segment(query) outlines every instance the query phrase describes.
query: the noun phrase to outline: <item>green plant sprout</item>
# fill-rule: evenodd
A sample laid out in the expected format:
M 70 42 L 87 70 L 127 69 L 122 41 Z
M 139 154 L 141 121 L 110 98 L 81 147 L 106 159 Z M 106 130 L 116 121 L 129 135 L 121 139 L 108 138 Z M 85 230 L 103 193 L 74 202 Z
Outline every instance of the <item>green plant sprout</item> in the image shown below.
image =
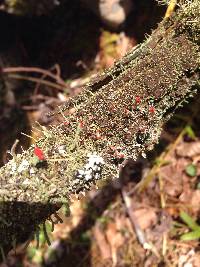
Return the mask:
M 27 253 L 30 259 L 34 262 L 41 263 L 42 261 L 42 252 L 47 244 L 49 246 L 51 245 L 50 238 L 51 237 L 49 237 L 52 231 L 52 227 L 51 223 L 46 221 L 47 222 L 43 222 L 40 226 L 38 226 L 35 232 L 35 238 L 36 246 L 35 244 L 31 244 L 30 246 L 30 241 L 27 245 Z
M 186 174 L 190 177 L 195 177 L 197 174 L 197 168 L 195 164 L 188 164 L 185 169 Z
M 194 219 L 187 213 L 183 211 L 180 212 L 180 217 L 185 224 L 187 225 L 190 230 L 192 230 L 193 231 L 189 231 L 189 232 L 182 235 L 181 235 L 180 239 L 183 241 L 187 241 L 196 240 L 200 238 L 200 225 L 196 223 Z
M 196 135 L 194 131 L 190 125 L 187 125 L 184 130 L 184 134 L 185 134 L 190 138 L 193 140 L 197 139 L 196 138 Z

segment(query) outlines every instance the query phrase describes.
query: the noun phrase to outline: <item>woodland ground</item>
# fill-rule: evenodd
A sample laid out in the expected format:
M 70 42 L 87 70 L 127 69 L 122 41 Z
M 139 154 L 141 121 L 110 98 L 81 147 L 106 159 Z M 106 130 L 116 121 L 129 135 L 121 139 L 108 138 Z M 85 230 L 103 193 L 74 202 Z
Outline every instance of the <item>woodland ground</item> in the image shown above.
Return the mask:
M 39 249 L 36 241 L 32 241 L 26 250 L 21 247 L 17 248 L 17 254 L 11 253 L 6 264 L 1 264 L 1 267 L 9 266 L 40 267 L 38 266 L 61 267 L 93 267 L 114 266 L 118 267 L 133 266 L 176 266 L 181 267 L 200 266 L 200 249 L 199 245 L 200 229 L 200 210 L 199 206 L 200 198 L 200 96 L 196 96 L 192 103 L 179 110 L 166 126 L 162 134 L 160 142 L 154 151 L 149 154 L 147 159 L 140 159 L 136 162 L 129 162 L 118 180 L 105 183 L 101 183 L 99 190 L 94 189 L 79 200 L 75 200 L 71 207 L 71 216 L 66 218 L 64 207 L 60 210 L 59 215 L 64 223 L 58 223 L 51 233 L 51 225 L 47 226 L 51 243 L 49 247 L 45 241 L 44 235 L 41 230 Z M 59 70 L 67 85 L 67 89 L 63 90 L 53 89 L 43 85 L 26 83 L 18 94 L 18 104 L 19 116 L 13 124 L 10 117 L 4 120 L 4 128 L 0 133 L 4 151 L 10 148 L 22 129 L 30 134 L 30 125 L 37 121 L 43 125 L 56 124 L 63 118 L 58 116 L 49 119 L 45 114 L 72 96 L 80 93 L 82 85 L 88 82 L 90 76 L 105 68 L 112 66 L 115 60 L 121 57 L 133 46 L 144 39 L 145 34 L 149 34 L 165 14 L 165 8 L 158 7 L 153 1 L 141 1 L 129 17 L 124 29 L 114 33 L 105 28 L 95 16 L 76 3 L 72 5 L 70 9 L 56 11 L 52 18 L 44 17 L 33 21 L 28 19 L 26 27 L 22 21 L 17 21 L 20 46 L 24 47 L 25 54 L 30 66 L 40 66 L 60 75 Z M 21 145 L 25 148 L 29 145 L 25 139 L 20 138 Z M 2 161 L 6 163 L 7 155 L 3 152 Z M 12 138 L 7 138 L 7 131 L 13 132 Z

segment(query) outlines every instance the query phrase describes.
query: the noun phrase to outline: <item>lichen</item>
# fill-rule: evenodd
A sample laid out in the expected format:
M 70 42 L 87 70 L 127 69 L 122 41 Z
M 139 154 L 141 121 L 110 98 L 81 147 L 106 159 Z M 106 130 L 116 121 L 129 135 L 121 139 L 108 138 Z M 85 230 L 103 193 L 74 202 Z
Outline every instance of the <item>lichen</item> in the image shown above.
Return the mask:
M 199 46 L 200 37 L 198 24 L 200 7 L 197 0 L 189 2 L 193 8 L 187 4 L 180 6 L 180 11 L 160 24 L 157 30 L 146 40 L 144 44 L 129 52 L 121 61 L 117 62 L 113 68 L 109 69 L 92 81 L 83 91 L 81 95 L 71 100 L 59 110 L 63 117 L 63 121 L 57 126 L 52 126 L 47 129 L 42 126 L 43 137 L 22 154 L 15 157 L 0 169 L 0 183 L 1 187 L 0 202 L 0 246 L 9 247 L 14 238 L 17 243 L 25 240 L 30 234 L 36 230 L 38 224 L 42 222 L 58 209 L 62 203 L 69 204 L 71 196 L 88 190 L 97 180 L 105 178 L 111 179 L 117 177 L 120 167 L 124 160 L 129 158 L 137 159 L 140 155 L 144 156 L 147 151 L 152 149 L 159 139 L 163 124 L 171 117 L 174 111 L 190 97 L 194 96 L 200 79 L 199 66 L 200 53 Z M 89 155 L 96 155 L 102 162 L 91 166 Z M 43 154 L 42 158 L 35 155 L 35 147 L 39 148 Z M 74 112 L 70 112 L 72 107 Z

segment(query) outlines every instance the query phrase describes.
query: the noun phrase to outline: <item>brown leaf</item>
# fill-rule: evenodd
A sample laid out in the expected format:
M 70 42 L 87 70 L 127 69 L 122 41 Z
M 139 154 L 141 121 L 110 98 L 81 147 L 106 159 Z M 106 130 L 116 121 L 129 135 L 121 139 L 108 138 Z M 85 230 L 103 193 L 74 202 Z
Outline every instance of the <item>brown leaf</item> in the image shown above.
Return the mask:
M 150 207 L 146 208 L 143 208 L 135 210 L 133 213 L 141 229 L 145 230 L 146 229 L 153 225 L 155 225 L 157 221 L 157 216 L 154 208 Z
M 99 248 L 101 255 L 102 259 L 105 260 L 110 259 L 111 257 L 111 252 L 110 247 L 106 239 L 105 235 L 100 228 L 101 227 L 97 224 L 96 224 L 93 230 L 93 233 Z
M 113 265 L 116 266 L 117 262 L 117 254 L 118 248 L 122 246 L 124 243 L 124 239 L 121 232 L 119 230 L 121 229 L 118 229 L 116 223 L 109 223 L 106 232 L 106 236 L 108 241 L 110 245 L 112 257 Z
M 180 144 L 176 149 L 176 152 L 178 156 L 185 157 L 190 157 L 190 158 L 194 157 L 198 155 L 200 155 L 200 141 L 195 141 L 197 142 L 185 143 L 185 142 Z
M 196 213 L 200 211 L 200 190 L 196 190 L 194 191 L 193 192 L 191 202 L 192 207 L 193 211 L 194 212 Z
M 164 185 L 164 190 L 165 194 L 175 197 L 179 196 L 182 192 L 183 188 L 183 182 L 182 180 L 183 170 L 185 162 L 182 161 L 184 160 L 178 160 L 180 161 L 176 161 L 176 163 L 172 165 L 172 164 L 165 166 L 162 167 L 160 173 L 161 179 L 163 179 Z

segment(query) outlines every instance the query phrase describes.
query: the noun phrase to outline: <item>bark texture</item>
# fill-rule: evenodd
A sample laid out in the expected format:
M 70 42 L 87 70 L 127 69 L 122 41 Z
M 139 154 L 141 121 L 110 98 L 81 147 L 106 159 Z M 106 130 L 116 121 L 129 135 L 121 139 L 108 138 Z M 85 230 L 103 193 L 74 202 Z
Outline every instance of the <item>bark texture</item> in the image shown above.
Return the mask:
M 93 80 L 78 97 L 72 99 L 64 106 L 60 107 L 58 112 L 63 113 L 63 122 L 58 126 L 53 126 L 48 129 L 40 127 L 43 137 L 21 155 L 14 155 L 13 159 L 0 169 L 0 242 L 1 250 L 8 251 L 12 245 L 25 241 L 37 228 L 38 224 L 43 222 L 64 203 L 69 204 L 71 196 L 90 189 L 91 185 L 104 178 L 113 178 L 118 175 L 119 167 L 126 158 L 136 159 L 141 155 L 145 156 L 145 152 L 152 149 L 157 142 L 163 125 L 173 114 L 178 107 L 195 95 L 199 86 L 200 74 L 199 70 L 200 64 L 200 6 L 198 0 L 183 2 L 180 6 L 178 12 L 168 19 L 163 21 L 145 42 L 131 51 L 120 61 Z

